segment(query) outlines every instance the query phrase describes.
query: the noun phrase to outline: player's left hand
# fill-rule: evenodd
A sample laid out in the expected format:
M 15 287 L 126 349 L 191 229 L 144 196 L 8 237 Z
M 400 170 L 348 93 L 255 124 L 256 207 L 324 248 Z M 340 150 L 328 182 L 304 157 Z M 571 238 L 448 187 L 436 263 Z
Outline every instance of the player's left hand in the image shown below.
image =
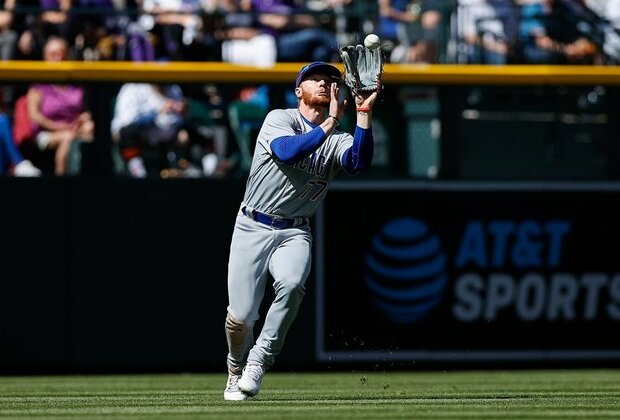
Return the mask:
M 379 81 L 378 89 L 373 91 L 358 91 L 356 95 L 354 95 L 356 106 L 356 108 L 367 108 L 372 109 L 381 90 L 381 82 Z

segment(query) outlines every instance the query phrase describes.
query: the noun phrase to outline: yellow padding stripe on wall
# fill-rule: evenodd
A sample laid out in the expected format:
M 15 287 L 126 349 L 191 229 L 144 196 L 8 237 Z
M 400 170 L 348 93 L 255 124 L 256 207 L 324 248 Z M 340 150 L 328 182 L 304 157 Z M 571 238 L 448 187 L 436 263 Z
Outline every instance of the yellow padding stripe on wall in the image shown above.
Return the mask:
M 69 61 L 57 63 L 51 63 L 40 61 L 0 61 L 0 81 L 65 81 L 170 82 L 277 83 L 293 83 L 298 71 L 306 63 L 280 63 L 268 68 L 261 68 L 217 62 L 147 62 L 79 62 Z M 620 84 L 620 67 L 610 66 L 551 66 L 539 65 L 535 66 L 519 65 L 494 66 L 476 65 L 409 65 L 385 64 L 384 84 L 411 84 L 434 85 L 450 84 L 545 85 L 581 84 L 586 85 L 600 84 L 609 85 Z M 342 70 L 342 63 L 335 64 Z

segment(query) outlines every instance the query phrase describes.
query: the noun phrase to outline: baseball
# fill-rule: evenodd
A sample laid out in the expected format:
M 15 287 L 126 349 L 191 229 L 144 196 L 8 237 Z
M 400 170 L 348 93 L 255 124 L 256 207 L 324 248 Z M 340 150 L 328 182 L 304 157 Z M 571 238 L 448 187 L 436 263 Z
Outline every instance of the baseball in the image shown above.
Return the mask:
M 365 37 L 364 42 L 365 47 L 369 48 L 370 49 L 375 49 L 379 47 L 380 45 L 380 38 L 375 34 L 370 34 Z

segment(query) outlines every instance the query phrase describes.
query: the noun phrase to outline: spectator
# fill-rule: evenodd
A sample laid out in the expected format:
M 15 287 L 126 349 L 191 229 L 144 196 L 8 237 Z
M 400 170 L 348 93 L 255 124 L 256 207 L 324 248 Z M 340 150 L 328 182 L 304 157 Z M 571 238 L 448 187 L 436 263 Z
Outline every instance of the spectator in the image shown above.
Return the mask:
M 268 67 L 276 63 L 277 53 L 276 41 L 273 35 L 261 29 L 255 16 L 250 12 L 242 10 L 242 6 L 240 0 L 219 0 L 217 12 L 223 15 L 223 27 L 218 36 L 222 41 L 222 60 L 226 62 L 263 67 Z
M 47 39 L 51 36 L 59 37 L 65 40 L 69 40 L 71 33 L 71 22 L 69 18 L 69 12 L 71 8 L 71 0 L 39 0 L 39 5 L 40 12 L 25 19 L 28 21 L 26 29 L 22 32 L 18 40 L 18 47 L 19 57 L 25 59 L 41 59 L 43 54 L 43 50 Z
M 176 61 L 185 61 L 186 51 L 194 42 L 202 26 L 202 20 L 199 15 L 200 5 L 199 0 L 142 0 L 142 8 L 143 14 L 140 19 L 146 30 L 152 32 L 159 41 L 159 57 Z
M 426 62 L 431 63 L 438 61 L 437 51 L 439 36 L 439 26 L 441 22 L 443 4 L 442 0 L 419 0 L 415 1 L 403 0 L 378 0 L 379 8 L 379 24 L 378 31 L 380 36 L 393 44 L 390 56 L 390 62 L 409 63 Z
M 13 176 L 22 177 L 37 177 L 41 175 L 41 171 L 28 160 L 24 158 L 18 149 L 14 141 L 10 119 L 6 113 L 0 113 L 0 175 L 6 175 L 12 172 Z
M 370 18 L 362 9 L 368 6 L 363 2 L 358 1 L 357 5 L 351 0 L 306 0 L 303 2 L 305 8 L 315 13 L 323 13 L 319 18 L 320 20 L 328 18 L 333 19 L 333 25 L 338 45 L 347 45 L 352 43 L 359 38 L 359 29 L 363 26 L 362 22 Z
M 599 53 L 598 48 L 594 43 L 578 30 L 575 20 L 562 10 L 562 6 L 560 2 L 553 0 L 518 0 L 521 6 L 519 36 L 524 60 L 530 64 L 592 64 Z
M 14 21 L 15 0 L 5 0 L 4 9 L 0 11 L 0 60 L 5 61 L 11 60 L 15 58 L 15 51 L 16 43 L 19 31 L 19 22 Z M 0 102 L 5 103 L 9 103 L 13 102 L 14 88 L 13 86 L 5 86 L 2 90 Z
M 138 28 L 141 35 L 145 33 L 133 20 L 133 13 L 128 8 L 126 0 L 113 0 L 112 3 L 113 10 L 111 14 L 104 17 L 102 24 L 95 21 L 92 33 L 93 37 L 90 39 L 84 39 L 85 43 L 85 49 L 82 55 L 82 59 L 88 59 L 88 50 L 93 51 L 93 58 L 99 60 L 131 60 L 129 48 L 130 28 L 133 26 Z M 152 52 L 152 57 L 154 58 L 153 46 L 145 40 L 148 50 Z M 144 61 L 142 55 L 139 60 L 132 61 Z
M 145 23 L 143 18 L 140 22 L 131 22 L 127 24 L 125 32 L 126 36 L 125 40 L 127 51 L 127 57 L 132 61 L 138 62 L 149 61 L 154 61 L 156 58 L 155 48 L 152 41 L 152 37 L 149 31 L 153 27 L 150 22 Z
M 118 1 L 108 0 L 77 0 L 77 5 L 82 13 L 74 15 L 75 43 L 75 59 L 91 60 L 110 59 L 114 54 L 113 49 L 121 44 L 119 36 L 127 25 L 129 18 L 125 13 L 127 13 L 125 0 Z
M 458 30 L 461 43 L 459 49 L 462 54 L 458 62 L 500 65 L 508 63 L 509 56 L 517 42 L 517 20 L 516 11 L 512 0 L 459 0 L 458 6 Z
M 313 15 L 297 5 L 294 0 L 243 0 L 244 8 L 259 14 L 258 20 L 262 26 L 276 37 L 277 49 L 277 62 L 326 61 L 339 61 L 337 41 L 333 29 L 326 29 Z
M 4 6 L 4 10 L 0 10 L 0 60 L 4 61 L 12 59 L 14 55 L 15 44 L 17 39 L 17 34 L 15 30 L 13 30 L 13 11 L 15 7 L 15 0 L 5 0 Z
M 384 43 L 388 43 L 387 48 L 392 52 L 397 46 L 402 45 L 401 49 L 410 44 L 410 39 L 403 39 L 407 34 L 404 27 L 409 23 L 413 23 L 417 20 L 417 16 L 408 8 L 409 0 L 378 0 L 379 14 L 377 32 Z M 390 59 L 390 61 L 396 62 L 397 60 Z
M 226 104 L 221 92 L 215 84 L 206 84 L 198 91 L 193 92 L 189 91 L 188 100 L 187 125 L 191 140 L 190 151 L 190 160 L 192 164 L 197 164 L 202 167 L 204 176 L 224 177 L 234 162 L 229 159 L 229 130 L 225 119 L 226 115 Z
M 117 97 L 111 128 L 113 139 L 119 143 L 121 155 L 126 163 L 129 174 L 133 177 L 143 178 L 174 166 L 175 162 L 170 162 L 172 157 L 176 160 L 175 148 L 187 149 L 189 145 L 189 135 L 185 127 L 185 116 L 187 105 L 179 86 L 175 85 L 164 88 L 158 85 L 143 83 L 127 83 L 122 86 Z M 155 158 L 147 157 L 144 152 L 155 152 Z
M 58 176 L 67 174 L 69 154 L 73 141 L 92 142 L 94 138 L 94 124 L 90 113 L 86 111 L 84 93 L 83 88 L 71 85 L 47 84 L 35 84 L 30 87 L 27 95 L 28 115 L 33 127 L 33 136 L 40 150 L 55 149 L 54 172 Z M 62 61 L 67 58 L 68 50 L 67 44 L 63 39 L 51 36 L 44 46 L 44 59 L 51 62 Z

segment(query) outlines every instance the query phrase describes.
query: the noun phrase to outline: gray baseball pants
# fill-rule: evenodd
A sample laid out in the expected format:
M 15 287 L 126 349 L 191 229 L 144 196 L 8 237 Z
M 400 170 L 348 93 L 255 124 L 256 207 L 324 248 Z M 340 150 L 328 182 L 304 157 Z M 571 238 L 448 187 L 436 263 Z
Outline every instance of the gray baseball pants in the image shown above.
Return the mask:
M 281 350 L 287 333 L 296 316 L 305 291 L 304 285 L 311 268 L 311 258 L 312 236 L 308 225 L 279 230 L 266 226 L 239 214 L 237 217 L 231 244 L 228 272 L 228 293 L 229 297 L 228 316 L 233 318 L 243 328 L 229 329 L 227 320 L 227 334 L 229 349 L 227 360 L 229 372 L 240 373 L 246 361 L 260 363 L 267 369 L 273 365 L 275 357 Z M 269 272 L 274 280 L 275 297 L 266 315 L 264 325 L 255 344 L 252 331 L 255 322 L 259 319 L 259 308 L 263 299 Z

